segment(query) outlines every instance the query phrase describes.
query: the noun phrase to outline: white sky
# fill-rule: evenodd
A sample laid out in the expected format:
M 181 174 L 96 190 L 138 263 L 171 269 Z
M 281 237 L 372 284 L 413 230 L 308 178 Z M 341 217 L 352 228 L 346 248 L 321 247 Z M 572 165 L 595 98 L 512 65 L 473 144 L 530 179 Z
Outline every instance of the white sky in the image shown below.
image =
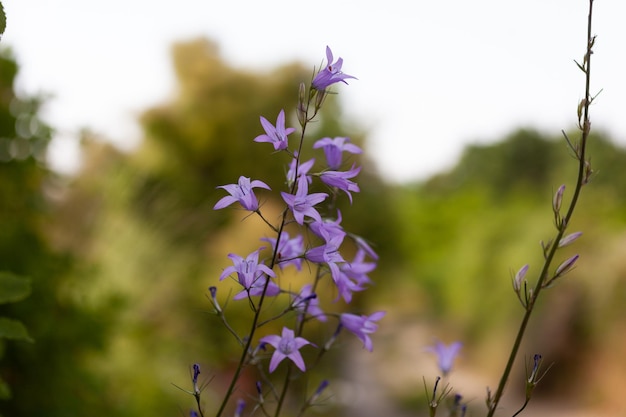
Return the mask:
M 135 118 L 143 110 L 171 97 L 175 88 L 169 53 L 171 43 L 203 35 L 217 41 L 226 60 L 238 67 L 265 69 L 296 59 L 313 66 L 324 60 L 326 44 L 344 59 L 344 71 L 360 79 L 338 89 L 349 116 L 370 130 L 368 150 L 388 179 L 398 181 L 422 178 L 451 166 L 466 143 L 494 141 L 520 126 L 535 127 L 554 135 L 575 125 L 577 104 L 583 94 L 583 75 L 572 62 L 583 58 L 588 0 L 312 0 L 221 0 L 2 0 L 9 21 L 1 43 L 12 47 L 22 68 L 17 85 L 23 93 L 45 92 L 54 94 L 43 116 L 59 133 L 52 148 L 54 165 L 67 169 L 77 165 L 77 130 L 86 126 L 128 149 L 142 137 Z M 593 127 L 609 132 L 619 143 L 626 144 L 625 100 L 626 96 L 626 2 L 595 0 L 594 32 L 598 37 L 592 64 L 594 90 L 604 89 L 592 110 Z

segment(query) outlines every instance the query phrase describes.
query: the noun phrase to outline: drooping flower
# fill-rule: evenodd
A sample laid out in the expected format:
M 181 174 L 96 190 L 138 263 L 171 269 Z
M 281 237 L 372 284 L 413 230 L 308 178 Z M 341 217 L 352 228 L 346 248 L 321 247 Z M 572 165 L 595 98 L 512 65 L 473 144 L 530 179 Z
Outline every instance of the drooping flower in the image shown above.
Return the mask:
M 213 208 L 215 210 L 221 209 L 230 205 L 236 202 L 239 202 L 243 208 L 249 211 L 254 211 L 258 210 L 258 201 L 252 189 L 255 188 L 263 188 L 269 190 L 271 190 L 267 184 L 259 180 L 255 180 L 251 181 L 249 177 L 240 176 L 237 184 L 230 184 L 216 187 L 225 189 L 230 195 L 222 198 L 217 202 Z
M 321 222 L 322 220 L 320 215 L 314 207 L 317 204 L 325 200 L 328 194 L 324 193 L 318 193 L 308 194 L 308 182 L 306 176 L 299 176 L 297 184 L 297 190 L 295 195 L 290 194 L 285 192 L 281 192 L 283 199 L 291 210 L 297 223 L 303 225 L 305 216 L 309 217 Z
M 447 345 L 439 341 L 437 341 L 435 345 L 427 348 L 427 350 L 436 354 L 438 361 L 438 366 L 443 375 L 446 376 L 451 370 L 455 359 L 459 352 L 462 347 L 462 342 L 454 342 L 449 345 Z
M 285 117 L 284 110 L 281 110 L 277 117 L 276 126 L 272 125 L 269 121 L 262 116 L 260 118 L 261 123 L 266 133 L 258 136 L 253 140 L 256 142 L 268 142 L 273 144 L 275 150 L 285 150 L 288 146 L 288 140 L 287 136 L 295 131 L 295 128 L 285 128 Z
M 333 54 L 330 47 L 326 46 L 327 65 L 319 71 L 312 81 L 312 87 L 318 91 L 324 90 L 329 86 L 335 83 L 340 82 L 347 84 L 346 79 L 356 79 L 356 77 L 345 74 L 341 71 L 343 62 L 342 57 L 338 58 L 336 62 L 333 63 Z
M 361 315 L 362 316 L 347 313 L 341 314 L 340 319 L 342 326 L 355 335 L 363 342 L 365 348 L 371 352 L 373 349 L 373 345 L 369 335 L 373 333 L 377 330 L 378 326 L 375 322 L 381 319 L 387 312 L 382 311 L 373 313 L 371 316 Z
M 289 265 L 294 265 L 299 270 L 301 270 L 302 262 L 302 256 L 304 253 L 304 244 L 302 234 L 290 239 L 288 232 L 283 231 L 280 236 L 277 253 L 277 260 L 278 266 L 282 269 Z M 269 242 L 272 246 L 272 250 L 276 250 L 276 238 L 262 238 L 261 240 Z
M 295 337 L 294 331 L 286 327 L 283 327 L 282 334 L 281 336 L 275 335 L 266 336 L 260 339 L 260 342 L 264 342 L 273 346 L 275 350 L 270 361 L 269 372 L 273 372 L 281 361 L 286 358 L 289 358 L 303 373 L 306 369 L 304 361 L 299 350 L 302 347 L 312 343 L 301 337 Z
M 351 203 L 352 203 L 352 197 L 351 192 L 360 192 L 359 185 L 349 179 L 357 176 L 360 171 L 361 167 L 356 167 L 353 165 L 349 171 L 325 171 L 320 174 L 321 181 L 330 186 L 343 191 L 347 194 Z
M 330 269 L 332 277 L 336 282 L 340 277 L 340 270 L 337 264 L 345 262 L 339 251 L 339 247 L 341 246 L 343 239 L 345 235 L 338 234 L 333 236 L 324 244 L 308 250 L 305 254 L 305 258 L 310 261 L 321 264 L 325 263 Z
M 315 149 L 322 148 L 326 157 L 328 167 L 332 170 L 337 170 L 341 168 L 343 152 L 348 152 L 354 154 L 358 154 L 362 153 L 362 149 L 356 145 L 350 143 L 350 139 L 347 137 L 335 137 L 333 140 L 329 137 L 324 137 L 314 143 L 313 148 Z
M 326 242 L 328 242 L 334 238 L 340 237 L 342 241 L 346 234 L 346 233 L 341 225 L 342 219 L 342 215 L 340 211 L 341 210 L 337 210 L 337 219 L 335 220 L 325 219 L 321 222 L 314 221 L 309 225 L 313 233 L 324 240 Z

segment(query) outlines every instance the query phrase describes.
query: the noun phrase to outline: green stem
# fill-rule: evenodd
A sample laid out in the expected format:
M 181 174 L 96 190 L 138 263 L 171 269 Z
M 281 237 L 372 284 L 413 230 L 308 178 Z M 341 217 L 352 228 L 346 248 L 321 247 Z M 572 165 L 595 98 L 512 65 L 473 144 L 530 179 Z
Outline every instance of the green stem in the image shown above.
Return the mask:
M 540 293 L 548 276 L 548 272 L 560 241 L 564 234 L 576 207 L 582 187 L 586 182 L 587 170 L 585 156 L 586 146 L 590 131 L 589 106 L 592 99 L 590 93 L 590 79 L 591 73 L 590 68 L 593 40 L 591 32 L 593 0 L 589 0 L 589 9 L 587 25 L 587 42 L 585 60 L 583 64 L 585 75 L 585 100 L 580 148 L 577 154 L 579 164 L 577 182 L 567 213 L 561 224 L 544 263 L 542 270 L 528 304 L 503 373 L 497 390 L 489 405 L 488 417 L 492 417 L 501 399 L 526 330 L 529 321 Z

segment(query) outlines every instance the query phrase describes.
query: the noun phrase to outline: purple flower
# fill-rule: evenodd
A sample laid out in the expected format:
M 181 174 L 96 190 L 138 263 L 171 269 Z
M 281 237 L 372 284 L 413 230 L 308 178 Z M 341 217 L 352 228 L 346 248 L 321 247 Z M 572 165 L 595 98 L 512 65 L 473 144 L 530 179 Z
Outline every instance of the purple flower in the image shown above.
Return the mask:
M 327 63 L 326 67 L 320 70 L 312 81 L 312 87 L 317 90 L 324 90 L 329 86 L 340 81 L 346 83 L 345 79 L 356 79 L 356 77 L 345 74 L 341 71 L 343 62 L 343 58 L 338 58 L 338 60 L 333 63 L 333 55 L 331 50 L 327 45 L 326 49 Z
M 343 241 L 344 235 L 336 235 L 332 237 L 323 245 L 308 250 L 305 254 L 305 258 L 316 263 L 326 263 L 331 271 L 331 274 L 336 283 L 340 278 L 340 270 L 337 264 L 345 262 L 339 251 L 339 248 Z
M 297 173 L 298 177 L 303 176 L 307 176 L 308 183 L 310 184 L 312 181 L 311 177 L 307 175 L 310 170 L 314 164 L 315 160 L 316 159 L 312 159 L 306 162 L 302 163 L 298 166 L 298 158 L 294 157 L 291 162 L 287 174 L 287 184 L 291 185 L 296 179 L 296 167 L 298 168 Z
M 314 142 L 313 149 L 322 148 L 326 157 L 328 167 L 333 170 L 338 170 L 342 163 L 342 155 L 344 151 L 354 154 L 358 154 L 362 153 L 362 149 L 351 143 L 349 138 L 345 137 L 336 137 L 333 139 L 326 137 Z
M 230 184 L 216 187 L 225 189 L 231 195 L 222 198 L 216 203 L 213 209 L 215 210 L 224 208 L 238 201 L 247 211 L 254 211 L 258 210 L 258 201 L 251 188 L 264 188 L 268 190 L 271 190 L 269 186 L 260 180 L 255 180 L 251 181 L 248 177 L 240 176 L 237 184 Z
M 314 317 L 320 321 L 325 322 L 327 318 L 319 306 L 319 301 L 315 293 L 312 292 L 312 284 L 306 284 L 301 290 L 299 294 L 294 297 L 292 304 L 297 312 L 298 311 L 302 317 L 307 314 Z
M 288 232 L 282 232 L 279 241 L 279 246 L 277 252 L 277 258 L 278 266 L 282 269 L 291 264 L 295 266 L 297 270 L 301 270 L 302 262 L 302 256 L 304 252 L 303 235 L 298 235 L 291 240 Z M 276 243 L 276 238 L 262 238 L 261 240 L 269 242 L 272 246 L 272 249 L 275 249 Z
M 224 270 L 220 276 L 220 280 L 233 273 L 237 273 L 238 281 L 245 289 L 249 288 L 257 281 L 259 277 L 265 275 L 275 277 L 275 273 L 270 268 L 264 264 L 259 264 L 258 259 L 259 251 L 264 248 L 261 248 L 249 254 L 245 259 L 236 254 L 229 254 L 228 257 L 233 261 L 233 265 L 226 268 Z
M 427 350 L 436 354 L 438 359 L 438 366 L 440 370 L 443 374 L 445 376 L 451 371 L 455 358 L 458 354 L 462 346 L 462 342 L 455 342 L 450 344 L 449 346 L 439 341 L 437 341 L 435 345 L 427 348 Z
M 268 278 L 266 275 L 261 275 L 248 287 L 233 297 L 234 300 L 238 300 L 246 298 L 249 296 L 259 296 L 263 295 L 264 291 L 266 296 L 274 296 L 279 295 L 281 291 L 280 287 L 271 280 L 267 285 L 265 289 Z
M 341 315 L 340 319 L 341 325 L 354 334 L 364 343 L 364 347 L 371 352 L 373 348 L 372 342 L 369 335 L 376 331 L 379 326 L 373 322 L 380 320 L 386 313 L 383 311 L 379 311 L 369 316 L 363 315 L 359 316 L 354 314 L 345 313 Z
M 554 279 L 568 272 L 572 269 L 579 258 L 579 257 L 578 253 L 563 262 L 558 266 L 554 275 Z
M 310 225 L 311 230 L 319 237 L 323 239 L 325 242 L 329 242 L 332 239 L 337 236 L 341 236 L 342 241 L 346 234 L 346 233 L 340 224 L 342 220 L 341 212 L 337 209 L 337 219 L 333 221 L 326 219 L 321 222 L 314 221 Z
M 304 216 L 307 216 L 321 222 L 322 220 L 320 215 L 314 207 L 317 204 L 325 200 L 328 194 L 324 193 L 318 193 L 308 194 L 308 182 L 306 177 L 300 176 L 297 183 L 298 187 L 295 195 L 290 194 L 283 192 L 280 192 L 284 200 L 290 208 L 297 223 L 303 226 L 304 220 Z
M 253 140 L 256 142 L 269 142 L 273 144 L 275 150 L 283 150 L 287 148 L 288 144 L 288 140 L 287 136 L 296 130 L 293 128 L 285 128 L 285 117 L 284 110 L 281 110 L 277 118 L 276 125 L 272 125 L 268 120 L 261 116 L 260 119 L 262 125 L 266 133 L 258 136 Z
M 300 370 L 304 372 L 306 368 L 305 367 L 304 361 L 299 351 L 299 349 L 311 343 L 302 337 L 294 337 L 294 331 L 283 326 L 282 334 L 281 336 L 275 335 L 266 336 L 260 339 L 260 342 L 264 342 L 269 344 L 275 348 L 275 350 L 270 361 L 269 372 L 273 372 L 281 361 L 286 358 L 289 358 Z
M 360 190 L 359 186 L 348 179 L 353 178 L 360 172 L 361 167 L 355 168 L 354 164 L 349 171 L 325 171 L 320 174 L 320 179 L 326 184 L 332 187 L 335 187 L 345 192 L 348 196 L 351 203 L 352 203 L 352 196 L 350 192 L 359 192 Z

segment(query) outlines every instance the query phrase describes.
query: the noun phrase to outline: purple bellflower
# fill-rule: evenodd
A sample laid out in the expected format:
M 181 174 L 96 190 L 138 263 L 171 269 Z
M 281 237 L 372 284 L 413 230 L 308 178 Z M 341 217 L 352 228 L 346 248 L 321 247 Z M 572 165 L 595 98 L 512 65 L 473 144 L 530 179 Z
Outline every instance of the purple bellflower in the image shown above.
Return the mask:
M 333 139 L 326 137 L 315 142 L 313 146 L 314 149 L 322 148 L 326 157 L 328 167 L 332 170 L 336 170 L 340 169 L 342 162 L 342 156 L 344 151 L 354 154 L 358 154 L 362 153 L 362 149 L 356 145 L 350 143 L 350 139 L 346 137 L 336 137 Z
M 387 313 L 383 311 L 373 313 L 371 316 L 361 315 L 361 316 L 353 314 L 345 313 L 340 316 L 341 325 L 358 337 L 363 343 L 365 348 L 371 352 L 373 349 L 373 345 L 369 335 L 376 331 L 379 326 L 374 322 L 379 320 Z
M 321 222 L 322 220 L 320 215 L 314 207 L 317 204 L 325 200 L 328 194 L 324 193 L 318 193 L 308 194 L 308 182 L 306 176 L 300 176 L 297 183 L 298 187 L 295 195 L 281 192 L 283 199 L 291 210 L 295 219 L 298 224 L 303 225 L 304 221 L 304 216 L 307 216 Z
M 267 184 L 259 180 L 255 180 L 251 181 L 249 177 L 240 176 L 237 184 L 230 184 L 216 187 L 225 189 L 230 195 L 222 198 L 217 202 L 213 208 L 215 210 L 221 209 L 230 205 L 236 202 L 239 202 L 243 208 L 249 211 L 255 211 L 259 209 L 258 201 L 252 190 L 254 188 L 263 188 L 269 190 L 271 190 Z
M 326 88 L 335 83 L 340 82 L 347 84 L 346 79 L 356 79 L 356 77 L 345 74 L 341 71 L 343 62 L 342 57 L 338 58 L 336 62 L 333 63 L 333 54 L 330 47 L 326 46 L 327 65 L 317 73 L 312 82 L 312 87 L 319 91 L 325 90 Z
M 260 119 L 262 125 L 266 133 L 258 136 L 253 140 L 256 142 L 268 142 L 273 144 L 275 150 L 283 150 L 288 148 L 288 140 L 287 136 L 295 131 L 295 128 L 285 128 L 285 117 L 284 110 L 281 110 L 277 117 L 276 126 L 272 125 L 268 120 L 261 116 Z
M 280 236 L 278 249 L 277 252 L 277 260 L 278 266 L 282 269 L 289 265 L 294 265 L 300 272 L 302 265 L 302 256 L 304 253 L 304 244 L 302 235 L 298 235 L 291 239 L 287 232 L 283 231 Z M 272 249 L 275 250 L 277 238 L 262 238 L 261 240 L 268 242 L 272 245 Z
M 325 171 L 320 174 L 320 178 L 325 184 L 343 191 L 347 194 L 351 203 L 352 203 L 352 197 L 351 192 L 359 192 L 360 190 L 359 185 L 349 179 L 357 176 L 361 169 L 361 167 L 354 168 L 354 164 L 349 171 Z
M 292 304 L 295 310 L 299 312 L 302 318 L 307 314 L 314 317 L 321 322 L 327 321 L 327 318 L 323 311 L 319 306 L 319 301 L 315 293 L 312 292 L 312 284 L 305 284 L 302 288 L 299 294 L 294 297 Z
M 435 346 L 431 346 L 427 348 L 427 351 L 434 352 L 437 356 L 438 362 L 438 366 L 443 375 L 446 376 L 451 370 L 455 359 L 459 352 L 462 347 L 462 342 L 454 342 L 449 345 L 447 345 L 437 340 Z
M 269 369 L 270 373 L 274 371 L 278 365 L 283 359 L 288 358 L 303 372 L 305 372 L 305 365 L 299 349 L 311 343 L 302 337 L 294 337 L 294 331 L 283 326 L 282 334 L 281 336 L 275 335 L 266 336 L 260 339 L 260 342 L 269 344 L 275 348 L 275 350 L 270 361 Z
M 302 176 L 306 176 L 309 184 L 311 184 L 312 180 L 308 173 L 313 166 L 316 159 L 312 159 L 306 162 L 302 163 L 298 166 L 298 158 L 294 157 L 291 162 L 287 174 L 287 184 L 290 185 L 294 183 L 296 179 L 296 167 L 297 169 L 297 173 L 298 177 Z
M 326 242 L 328 242 L 334 238 L 340 236 L 342 240 L 346 236 L 346 232 L 344 230 L 341 225 L 342 217 L 340 210 L 337 210 L 337 219 L 333 221 L 325 218 L 322 222 L 313 222 L 309 225 L 314 234 L 321 238 Z
M 269 267 L 262 263 L 259 264 L 258 258 L 259 252 L 263 247 L 247 255 L 245 259 L 238 255 L 229 253 L 228 257 L 233 261 L 233 265 L 226 267 L 220 276 L 220 280 L 233 273 L 237 273 L 238 282 L 245 290 L 235 296 L 234 299 L 240 299 L 245 298 L 248 294 L 253 295 L 261 295 L 265 286 L 268 277 L 275 277 L 275 274 Z M 266 294 L 271 296 L 276 295 L 280 292 L 280 288 L 275 283 L 269 282 Z

